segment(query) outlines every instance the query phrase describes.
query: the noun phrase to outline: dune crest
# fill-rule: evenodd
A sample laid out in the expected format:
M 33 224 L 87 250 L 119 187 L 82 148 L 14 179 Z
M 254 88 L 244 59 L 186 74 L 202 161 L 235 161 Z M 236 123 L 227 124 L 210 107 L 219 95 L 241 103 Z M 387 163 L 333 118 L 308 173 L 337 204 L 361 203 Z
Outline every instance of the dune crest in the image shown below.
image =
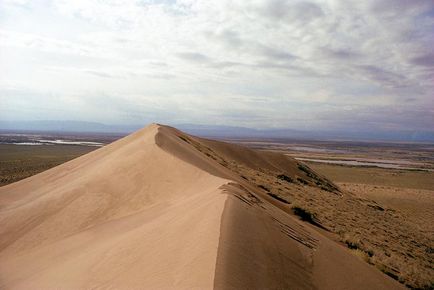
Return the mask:
M 278 154 L 253 151 L 239 146 L 190 136 L 174 128 L 153 124 L 109 145 L 32 177 L 0 188 L 0 289 L 86 289 L 90 288 L 143 289 L 339 289 L 401 289 L 401 285 L 352 255 L 313 228 L 297 220 L 286 212 L 284 203 L 267 191 L 265 184 L 261 188 L 247 180 L 254 177 L 239 174 L 234 168 L 242 168 L 247 175 L 250 169 L 281 172 L 281 178 L 320 187 L 330 194 L 339 194 L 339 189 L 329 181 L 301 166 L 294 159 Z

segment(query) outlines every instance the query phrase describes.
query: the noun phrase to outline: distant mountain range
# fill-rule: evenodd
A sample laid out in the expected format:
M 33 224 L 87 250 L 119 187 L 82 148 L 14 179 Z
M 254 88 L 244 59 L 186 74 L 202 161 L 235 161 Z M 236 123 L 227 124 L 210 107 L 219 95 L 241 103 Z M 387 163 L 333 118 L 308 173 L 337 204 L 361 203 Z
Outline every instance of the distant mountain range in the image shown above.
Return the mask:
M 419 131 L 384 131 L 380 130 L 376 131 L 369 130 L 363 131 L 358 130 L 338 131 L 328 130 L 330 131 L 309 131 L 284 128 L 270 129 L 259 129 L 231 126 L 209 125 L 183 124 L 168 124 L 191 134 L 206 137 L 231 138 L 265 138 L 276 139 L 280 138 L 285 139 L 306 139 L 335 140 L 339 139 L 346 140 L 367 140 L 390 141 L 425 142 L 434 142 L 434 132 L 421 130 Z M 0 130 L 4 131 L 21 132 L 39 131 L 88 133 L 100 133 L 127 134 L 137 130 L 148 124 L 124 125 L 111 125 L 95 122 L 71 121 L 48 121 L 19 121 L 15 122 L 5 121 L 0 121 Z
M 35 131 L 68 132 L 97 133 L 129 133 L 138 129 L 143 126 L 134 126 L 112 125 L 108 125 L 100 123 L 95 122 L 73 121 L 57 121 L 45 120 L 43 121 L 18 121 L 14 122 L 8 121 L 0 121 L 0 130 L 13 131 Z
M 341 131 L 318 131 L 308 131 L 282 128 L 274 129 L 263 129 L 263 130 L 241 127 L 219 126 L 196 125 L 188 124 L 183 124 L 174 126 L 188 133 L 200 136 L 236 138 L 266 138 L 277 139 L 281 138 L 290 139 L 306 139 L 335 140 L 362 140 L 395 141 L 420 142 L 434 142 L 434 132 L 426 131 Z

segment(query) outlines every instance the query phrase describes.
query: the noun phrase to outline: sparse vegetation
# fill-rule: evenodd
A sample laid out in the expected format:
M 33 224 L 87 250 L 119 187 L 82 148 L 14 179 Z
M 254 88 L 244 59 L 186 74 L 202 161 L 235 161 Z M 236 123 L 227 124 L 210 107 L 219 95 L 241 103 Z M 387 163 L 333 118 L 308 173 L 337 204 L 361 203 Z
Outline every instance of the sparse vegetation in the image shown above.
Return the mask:
M 298 163 L 298 169 L 299 169 L 304 172 L 308 175 L 312 174 L 311 173 L 311 171 L 306 165 L 299 163 Z
M 298 206 L 294 206 L 293 208 L 292 206 L 293 213 L 298 216 L 304 221 L 306 221 L 312 223 L 313 223 L 315 218 L 314 214 L 305 209 Z
M 190 143 L 188 139 L 186 137 L 182 136 L 178 136 L 180 139 L 187 143 Z
M 376 204 L 368 204 L 368 206 L 376 210 L 382 211 L 386 210 L 384 208 Z
M 308 210 L 299 206 L 293 206 L 292 209 L 293 213 L 298 216 L 300 217 L 300 219 L 311 224 L 321 228 L 325 230 L 329 230 L 321 224 L 318 219 L 316 215 Z
M 364 253 L 369 257 L 373 257 L 374 253 L 371 249 L 366 249 L 366 247 L 362 246 L 360 242 L 360 240 L 355 240 L 350 238 L 346 238 L 345 240 L 344 238 L 344 243 L 346 244 L 349 249 L 356 250 L 360 251 Z
M 390 267 L 387 266 L 383 264 L 377 264 L 376 267 L 382 272 L 394 279 L 399 281 L 399 271 Z M 417 289 L 417 288 L 410 287 L 410 288 Z M 421 287 L 420 289 L 422 289 Z
M 65 162 L 99 148 L 97 147 L 72 145 L 49 145 L 33 146 L 0 144 L 0 186 L 12 183 L 49 169 Z
M 308 185 L 309 183 L 305 180 L 303 178 L 297 177 L 297 181 L 302 184 L 304 185 Z
M 365 252 L 358 249 L 355 249 L 351 251 L 352 253 L 360 258 L 366 262 L 371 264 L 372 263 L 370 259 L 369 254 L 368 256 Z
M 288 204 L 290 204 L 290 202 L 284 198 L 278 195 L 271 192 L 267 192 L 268 195 L 281 202 Z
M 295 181 L 292 178 L 284 174 L 281 174 L 277 175 L 277 178 L 281 180 L 285 181 L 289 183 L 293 183 Z
M 298 169 L 299 169 L 305 173 L 309 178 L 313 179 L 314 183 L 320 188 L 325 191 L 337 193 L 340 192 L 339 188 L 337 187 L 331 182 L 324 177 L 322 177 L 317 174 L 311 169 L 306 165 L 299 163 L 298 164 Z
M 432 172 L 413 171 L 390 169 L 357 167 L 342 166 L 338 165 L 322 164 L 317 163 L 309 165 L 318 172 L 326 176 L 335 182 L 370 184 L 380 186 L 390 186 L 404 188 L 411 188 L 433 190 L 434 188 L 434 173 Z

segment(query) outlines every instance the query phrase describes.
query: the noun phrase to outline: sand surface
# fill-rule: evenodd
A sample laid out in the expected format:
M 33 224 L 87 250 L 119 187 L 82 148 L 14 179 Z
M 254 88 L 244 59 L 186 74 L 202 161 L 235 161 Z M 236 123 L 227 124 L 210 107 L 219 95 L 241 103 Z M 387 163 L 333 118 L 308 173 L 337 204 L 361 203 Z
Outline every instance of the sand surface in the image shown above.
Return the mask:
M 289 176 L 303 175 L 294 159 L 278 154 L 261 153 L 238 146 L 195 138 L 169 127 L 153 124 L 116 142 L 59 166 L 21 181 L 0 188 L 0 289 L 260 289 L 402 289 L 401 285 L 326 237 L 315 228 L 296 219 L 276 205 L 276 201 L 231 170 L 228 165 L 278 169 Z M 307 176 L 305 182 L 311 182 Z

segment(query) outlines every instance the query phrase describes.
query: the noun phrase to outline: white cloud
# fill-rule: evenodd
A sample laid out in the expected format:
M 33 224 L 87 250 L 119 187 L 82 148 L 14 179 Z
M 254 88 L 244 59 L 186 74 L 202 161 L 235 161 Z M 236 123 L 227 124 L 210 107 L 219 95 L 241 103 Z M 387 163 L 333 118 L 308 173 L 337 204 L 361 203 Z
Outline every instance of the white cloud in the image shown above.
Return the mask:
M 154 116 L 166 120 L 203 121 L 261 126 L 291 126 L 302 120 L 314 124 L 321 114 L 342 110 L 349 105 L 357 110 L 369 110 L 367 104 L 407 109 L 409 116 L 422 106 L 432 106 L 434 59 L 430 46 L 434 40 L 434 3 L 429 0 L 346 1 L 342 0 L 295 1 L 275 0 L 233 1 L 190 0 L 142 1 L 115 0 L 111 1 L 54 0 L 18 3 L 28 9 L 19 9 L 8 1 L 0 5 L 5 15 L 0 33 L 0 59 L 7 69 L 0 74 L 0 90 L 5 91 L 4 83 L 26 83 L 26 92 L 36 96 L 16 105 L 22 107 L 31 107 L 34 100 L 39 98 L 43 101 L 43 93 L 78 98 L 80 104 L 92 104 L 103 95 L 109 97 L 107 103 L 121 114 L 96 112 L 99 106 L 91 106 L 85 110 L 89 120 L 98 115 L 99 121 L 116 122 L 112 117 L 130 113 L 130 121 L 141 122 L 140 115 L 155 112 Z M 419 127 L 418 116 L 414 115 L 414 124 Z M 39 23 L 33 27 L 26 27 L 26 23 Z M 335 114 L 338 124 L 343 114 Z M 65 116 L 73 109 L 65 107 Z M 267 100 L 258 106 L 258 99 Z M 120 107 L 121 101 L 129 104 Z M 213 120 L 203 117 L 213 115 Z

